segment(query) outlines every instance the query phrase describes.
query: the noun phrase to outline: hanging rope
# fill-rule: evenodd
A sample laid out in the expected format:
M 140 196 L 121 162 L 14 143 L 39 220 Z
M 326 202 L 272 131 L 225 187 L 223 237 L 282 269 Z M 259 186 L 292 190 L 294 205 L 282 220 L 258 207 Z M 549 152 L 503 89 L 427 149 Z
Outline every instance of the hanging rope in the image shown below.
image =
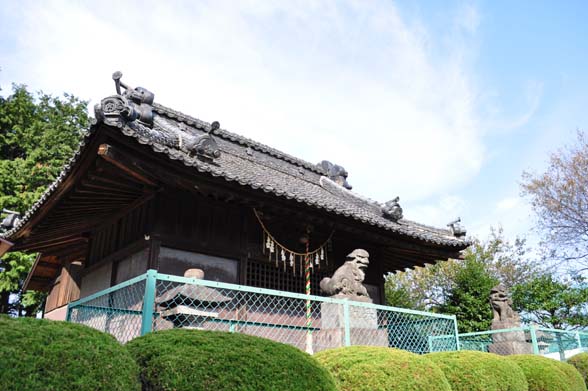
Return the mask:
M 292 250 L 288 248 L 277 240 L 275 238 L 269 231 L 263 222 L 257 210 L 253 208 L 256 217 L 266 236 L 276 245 L 288 253 L 296 255 L 301 257 L 305 257 L 308 255 L 317 255 L 321 256 L 321 251 L 322 249 L 322 257 L 325 258 L 326 256 L 326 251 L 324 251 L 325 247 L 331 239 L 334 233 L 334 229 L 330 234 L 328 238 L 317 248 L 311 251 L 307 250 L 307 251 L 303 253 Z

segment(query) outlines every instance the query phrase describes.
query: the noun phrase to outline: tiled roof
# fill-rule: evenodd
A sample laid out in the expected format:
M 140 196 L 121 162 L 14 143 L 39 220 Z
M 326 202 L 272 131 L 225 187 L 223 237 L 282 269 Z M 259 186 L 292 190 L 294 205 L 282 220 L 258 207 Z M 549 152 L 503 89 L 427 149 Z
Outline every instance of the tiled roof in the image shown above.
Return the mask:
M 451 230 L 434 228 L 404 219 L 396 221 L 384 217 L 381 204 L 346 189 L 328 178 L 326 172 L 320 167 L 244 137 L 219 128 L 210 132 L 211 128 L 210 124 L 163 106 L 153 103 L 154 124 L 151 128 L 138 121 L 130 121 L 119 129 L 123 134 L 151 147 L 157 153 L 165 154 L 168 158 L 179 161 L 197 171 L 269 193 L 279 197 L 289 199 L 396 233 L 400 235 L 440 245 L 461 249 L 469 246 L 469 241 L 464 237 L 456 237 Z M 201 159 L 176 146 L 172 146 L 156 135 L 183 134 L 189 137 L 199 136 L 209 132 L 214 137 L 221 153 L 218 157 L 212 160 Z M 54 182 L 14 228 L 1 236 L 10 238 L 29 220 L 60 185 L 77 161 L 96 126 L 95 124 L 81 143 L 79 149 Z
M 433 243 L 458 247 L 466 247 L 469 242 L 464 238 L 457 238 L 450 230 L 435 228 L 404 219 L 395 222 L 384 217 L 379 203 L 362 196 L 337 184 L 328 178 L 323 170 L 316 165 L 294 157 L 252 140 L 219 128 L 211 132 L 216 140 L 222 155 L 212 161 L 203 160 L 192 156 L 179 149 L 161 144 L 148 136 L 148 130 L 140 123 L 136 122 L 121 129 L 125 135 L 136 138 L 140 143 L 151 145 L 154 151 L 167 154 L 171 159 L 177 160 L 202 172 L 260 190 L 344 216 L 403 235 Z M 193 135 L 202 135 L 210 130 L 210 124 L 160 105 L 154 104 L 156 116 L 154 130 L 169 131 L 168 126 Z

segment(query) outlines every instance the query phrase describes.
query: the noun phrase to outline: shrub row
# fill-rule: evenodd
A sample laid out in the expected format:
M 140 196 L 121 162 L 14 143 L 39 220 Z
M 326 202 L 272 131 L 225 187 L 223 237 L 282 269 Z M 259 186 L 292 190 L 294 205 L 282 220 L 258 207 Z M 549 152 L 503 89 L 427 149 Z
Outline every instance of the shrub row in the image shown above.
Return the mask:
M 568 363 L 572 365 L 576 368 L 583 378 L 586 383 L 588 383 L 588 353 L 581 353 L 571 357 L 568 361 Z
M 586 385 L 582 376 L 572 365 L 544 357 L 531 355 L 518 355 L 505 357 L 483 352 L 469 351 L 434 353 L 422 356 L 394 349 L 358 346 L 321 352 L 315 356 L 333 375 L 341 391 L 365 391 L 402 390 L 425 391 L 447 390 L 458 391 L 586 391 Z M 588 368 L 588 355 L 582 359 L 573 360 L 578 367 Z
M 0 391 L 57 391 L 68 390 L 91 391 L 132 391 L 141 389 L 138 379 L 139 368 L 126 349 L 110 335 L 78 324 L 26 318 L 15 319 L 0 315 Z
M 336 391 L 336 386 L 330 374 L 311 356 L 294 347 L 266 339 L 240 334 L 234 334 L 221 332 L 176 329 L 149 334 L 133 340 L 126 345 L 142 369 L 141 376 L 144 387 L 149 390 L 199 391 L 224 390 L 262 391 L 267 390 L 300 391 Z
M 520 355 L 505 357 L 487 353 L 468 351 L 435 353 L 422 356 L 391 348 L 358 346 L 323 351 L 313 357 L 291 346 L 247 335 L 177 329 L 149 334 L 122 346 L 112 336 L 78 324 L 32 319 L 0 317 L 0 389 L 8 391 L 99 390 L 116 391 L 120 390 L 183 391 L 213 390 L 350 391 L 410 390 L 418 391 L 586 391 L 585 381 L 588 371 L 588 354 L 581 354 L 569 360 L 569 364 L 538 356 Z
M 0 317 L 0 391 L 60 391 L 65 390 L 88 391 L 136 391 L 140 390 L 163 391 L 235 390 L 252 391 L 277 390 L 290 391 L 337 391 L 333 377 L 311 356 L 291 346 L 252 336 L 215 332 L 177 329 L 154 333 L 136 339 L 124 346 L 118 343 L 112 336 L 79 324 L 26 318 Z

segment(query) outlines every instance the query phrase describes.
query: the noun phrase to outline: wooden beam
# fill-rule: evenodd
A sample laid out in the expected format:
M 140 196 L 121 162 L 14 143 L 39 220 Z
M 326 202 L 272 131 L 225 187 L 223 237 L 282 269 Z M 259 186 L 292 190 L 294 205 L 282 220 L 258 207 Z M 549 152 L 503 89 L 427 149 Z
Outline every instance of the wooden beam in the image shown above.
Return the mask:
M 14 244 L 4 239 L 0 238 L 0 257 L 2 257 Z
M 152 180 L 150 175 L 141 167 L 139 162 L 133 158 L 130 158 L 121 153 L 114 147 L 108 144 L 101 144 L 98 149 L 98 155 L 130 176 L 140 181 L 141 182 L 151 186 L 156 186 L 156 182 Z
M 29 289 L 28 287 L 32 277 L 35 269 L 43 254 L 39 253 L 35 259 L 35 260 L 23 284 L 23 292 L 25 292 Z
M 68 243 L 80 242 L 84 242 L 88 240 L 88 239 L 84 237 L 77 236 L 71 237 L 62 237 L 40 242 L 36 242 L 30 246 L 26 246 L 26 249 L 30 251 L 36 251 L 41 252 L 48 248 Z

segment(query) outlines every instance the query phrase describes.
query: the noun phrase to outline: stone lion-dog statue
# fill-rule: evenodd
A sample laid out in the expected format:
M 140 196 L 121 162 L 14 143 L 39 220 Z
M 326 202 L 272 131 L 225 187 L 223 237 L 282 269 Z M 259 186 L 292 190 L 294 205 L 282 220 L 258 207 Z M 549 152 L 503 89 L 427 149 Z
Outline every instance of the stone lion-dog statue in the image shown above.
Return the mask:
M 369 254 L 366 250 L 360 249 L 356 249 L 346 256 L 346 262 L 335 271 L 332 277 L 326 277 L 321 280 L 320 285 L 321 290 L 328 295 L 335 298 L 345 298 L 357 301 L 372 302 L 365 286 L 362 284 L 365 278 L 365 270 L 369 264 Z
M 505 287 L 501 284 L 492 288 L 490 296 L 490 302 L 493 312 L 493 323 L 498 322 L 520 322 L 520 318 L 517 312 L 512 309 L 512 300 L 508 297 L 508 293 Z

